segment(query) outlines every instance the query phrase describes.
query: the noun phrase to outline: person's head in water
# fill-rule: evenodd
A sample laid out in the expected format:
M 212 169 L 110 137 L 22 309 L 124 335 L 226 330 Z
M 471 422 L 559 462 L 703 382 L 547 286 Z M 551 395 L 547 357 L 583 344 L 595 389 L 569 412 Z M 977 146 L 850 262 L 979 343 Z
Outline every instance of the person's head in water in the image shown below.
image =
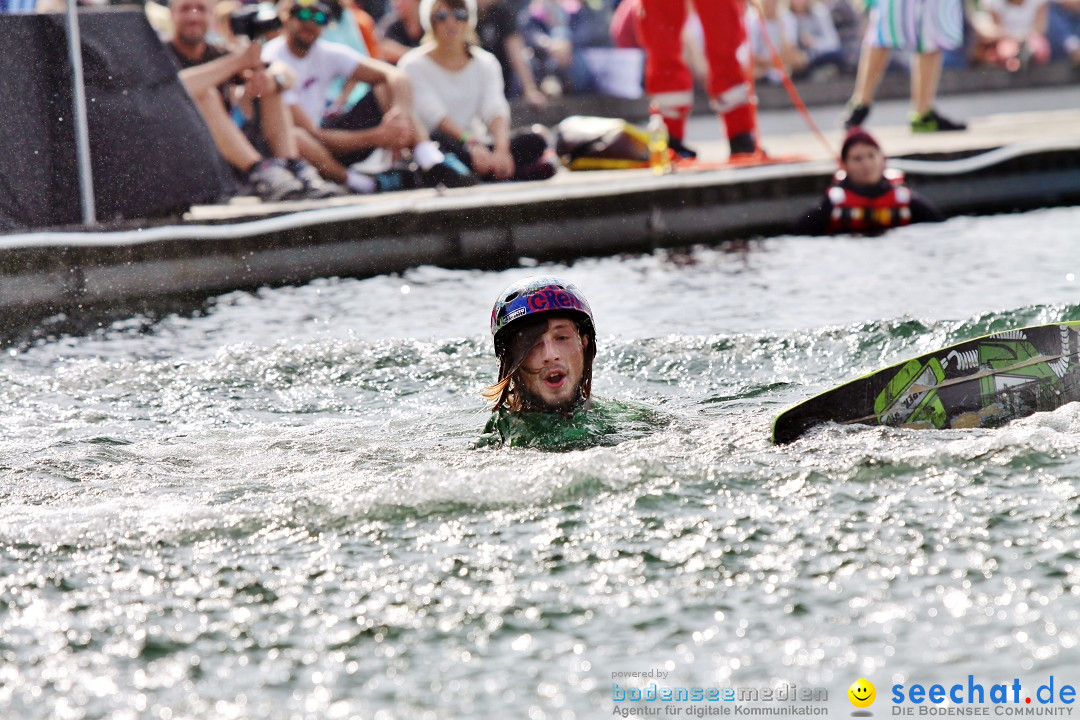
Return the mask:
M 596 351 L 595 332 L 591 308 L 579 290 L 573 285 L 553 276 L 537 276 L 518 281 L 503 291 L 492 310 L 491 327 L 496 355 L 500 361 L 499 380 L 484 391 L 484 397 L 492 403 L 492 409 L 506 408 L 515 412 L 572 412 L 586 402 L 591 395 L 592 367 Z
M 848 180 L 855 185 L 867 186 L 879 183 L 883 178 L 886 165 L 886 158 L 879 144 L 873 136 L 860 128 L 855 128 L 846 136 L 841 149 L 841 160 L 843 169 L 846 173 Z

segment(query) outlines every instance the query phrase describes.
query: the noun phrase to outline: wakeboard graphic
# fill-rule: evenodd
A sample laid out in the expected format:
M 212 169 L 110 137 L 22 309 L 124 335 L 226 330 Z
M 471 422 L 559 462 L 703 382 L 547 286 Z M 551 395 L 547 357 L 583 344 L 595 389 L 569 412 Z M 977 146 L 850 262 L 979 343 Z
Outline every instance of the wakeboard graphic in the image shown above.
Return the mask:
M 777 417 L 773 426 L 773 442 L 779 444 L 793 441 L 811 427 L 825 422 L 852 423 L 926 429 L 995 427 L 1035 412 L 1051 410 L 1080 399 L 1080 322 L 1075 321 L 1005 331 L 966 341 L 908 360 L 851 381 L 794 406 Z

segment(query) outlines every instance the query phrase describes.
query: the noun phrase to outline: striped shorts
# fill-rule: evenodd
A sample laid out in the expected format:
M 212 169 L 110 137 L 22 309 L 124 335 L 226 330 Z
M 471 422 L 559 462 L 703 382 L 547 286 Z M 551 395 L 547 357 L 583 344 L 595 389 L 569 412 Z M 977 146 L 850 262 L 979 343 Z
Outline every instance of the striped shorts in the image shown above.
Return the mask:
M 963 45 L 963 10 L 961 0 L 878 0 L 871 9 L 865 40 L 866 44 L 872 47 L 919 52 L 929 52 L 955 49 Z

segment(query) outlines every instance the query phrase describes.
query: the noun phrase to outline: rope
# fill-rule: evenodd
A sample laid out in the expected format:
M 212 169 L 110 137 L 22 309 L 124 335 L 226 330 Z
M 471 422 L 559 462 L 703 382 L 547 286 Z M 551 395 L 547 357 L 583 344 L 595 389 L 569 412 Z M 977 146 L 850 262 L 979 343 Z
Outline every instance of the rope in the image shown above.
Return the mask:
M 760 19 L 761 34 L 772 59 L 774 67 L 779 73 L 783 84 L 797 109 L 812 132 L 822 144 L 830 155 L 840 164 L 839 155 L 826 137 L 816 124 L 788 74 L 767 30 L 767 23 L 760 0 L 749 0 L 757 12 Z M 750 76 L 751 87 L 753 87 L 753 74 L 751 71 Z

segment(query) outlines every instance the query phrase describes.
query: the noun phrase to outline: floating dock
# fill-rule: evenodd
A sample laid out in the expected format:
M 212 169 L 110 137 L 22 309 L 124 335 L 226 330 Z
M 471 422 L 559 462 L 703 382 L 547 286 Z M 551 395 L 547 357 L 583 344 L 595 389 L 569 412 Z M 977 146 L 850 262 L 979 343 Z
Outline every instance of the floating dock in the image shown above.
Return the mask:
M 701 167 L 658 176 L 649 170 L 561 173 L 551 181 L 492 185 L 442 192 L 419 190 L 373 196 L 271 204 L 255 202 L 196 207 L 174 223 L 106 225 L 93 232 L 51 231 L 0 235 L 0 313 L 7 316 L 186 294 L 209 294 L 268 285 L 299 283 L 326 276 L 361 277 L 400 271 L 422 264 L 486 268 L 513 266 L 520 258 L 561 259 L 706 243 L 785 232 L 800 211 L 816 203 L 836 167 L 829 151 L 810 134 L 766 138 L 769 154 L 799 161 L 740 168 L 725 167 L 726 143 L 701 144 Z M 874 131 L 914 189 L 931 198 L 946 215 L 1001 212 L 1080 202 L 1080 109 L 974 118 L 969 132 L 914 135 L 906 128 L 886 128 Z M 839 147 L 840 132 L 828 134 L 833 147 Z

